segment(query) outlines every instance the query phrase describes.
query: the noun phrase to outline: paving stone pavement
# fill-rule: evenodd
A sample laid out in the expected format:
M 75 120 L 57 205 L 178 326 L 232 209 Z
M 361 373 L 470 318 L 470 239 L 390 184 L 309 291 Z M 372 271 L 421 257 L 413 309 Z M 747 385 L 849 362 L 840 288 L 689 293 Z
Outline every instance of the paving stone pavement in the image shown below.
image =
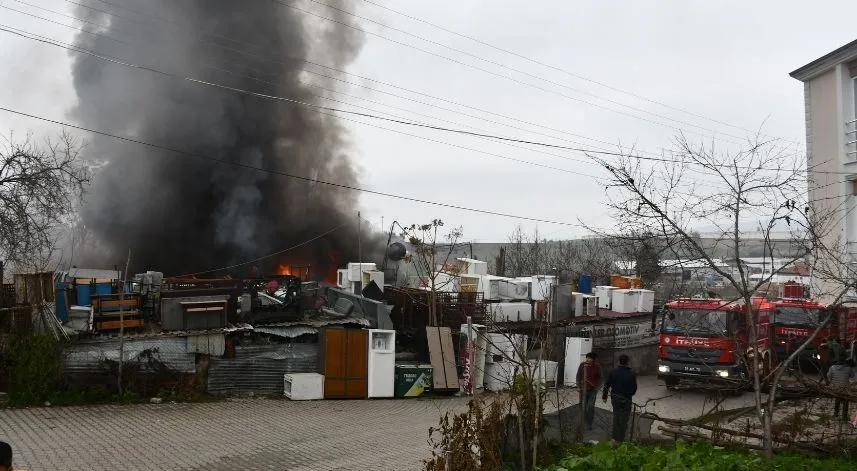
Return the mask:
M 430 452 L 427 442 L 429 427 L 436 425 L 441 414 L 449 410 L 463 409 L 469 399 L 460 397 L 389 400 L 334 401 L 307 402 L 257 398 L 198 404 L 153 404 L 0 410 L 0 440 L 8 441 L 14 446 L 16 466 L 30 471 L 95 470 L 189 470 L 292 470 L 296 471 L 369 470 L 417 470 Z M 701 392 L 683 391 L 649 405 L 649 409 L 663 415 L 677 418 L 699 416 L 707 395 Z M 652 377 L 641 377 L 636 403 L 668 395 L 663 385 Z M 567 389 L 546 404 L 548 410 L 575 403 L 577 394 Z M 752 400 L 748 393 L 741 397 L 728 399 L 734 407 Z M 610 409 L 605 405 L 599 399 L 598 406 Z
M 176 404 L 50 408 L 0 411 L 0 440 L 9 441 L 15 449 L 15 466 L 31 471 L 90 470 L 296 470 L 403 470 L 420 469 L 422 460 L 428 456 L 428 430 L 446 410 L 465 406 L 467 398 L 303 402 L 256 398 L 201 404 Z

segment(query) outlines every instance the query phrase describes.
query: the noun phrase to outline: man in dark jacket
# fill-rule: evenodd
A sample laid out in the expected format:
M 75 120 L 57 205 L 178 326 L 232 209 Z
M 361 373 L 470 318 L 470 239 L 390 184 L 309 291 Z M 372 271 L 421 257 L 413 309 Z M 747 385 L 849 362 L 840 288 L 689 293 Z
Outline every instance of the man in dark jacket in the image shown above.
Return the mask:
M 6 442 L 0 441 L 0 471 L 12 471 L 12 450 L 10 445 Z
M 612 440 L 615 442 L 621 442 L 625 441 L 627 430 L 633 403 L 632 399 L 637 390 L 637 385 L 636 376 L 629 366 L 629 357 L 623 354 L 619 356 L 619 367 L 610 372 L 603 390 L 603 401 L 606 402 L 609 393 L 611 395 L 613 411 L 613 417 Z
M 591 431 L 593 429 L 595 404 L 598 389 L 602 380 L 602 376 L 600 366 L 596 363 L 597 356 L 595 352 L 586 353 L 585 361 L 580 364 L 576 375 L 576 379 L 579 390 L 580 402 L 582 409 L 582 416 L 587 429 Z

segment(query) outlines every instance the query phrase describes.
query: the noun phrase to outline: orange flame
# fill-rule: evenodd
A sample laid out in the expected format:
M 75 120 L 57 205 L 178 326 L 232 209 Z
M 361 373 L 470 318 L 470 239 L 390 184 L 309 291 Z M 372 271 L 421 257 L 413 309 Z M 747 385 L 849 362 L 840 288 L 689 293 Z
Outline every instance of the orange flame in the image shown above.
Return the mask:
M 289 265 L 285 264 L 279 264 L 276 268 L 276 274 L 279 275 L 288 276 L 292 275 L 292 269 Z

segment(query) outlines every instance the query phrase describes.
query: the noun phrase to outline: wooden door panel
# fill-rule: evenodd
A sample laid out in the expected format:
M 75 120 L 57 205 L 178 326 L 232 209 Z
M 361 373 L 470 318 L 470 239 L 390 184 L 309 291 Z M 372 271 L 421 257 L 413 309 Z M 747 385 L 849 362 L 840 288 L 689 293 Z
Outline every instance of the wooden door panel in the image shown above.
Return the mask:
M 345 380 L 329 378 L 325 377 L 324 386 L 324 397 L 334 399 L 343 398 L 347 397 L 347 391 L 346 384 Z
M 325 335 L 324 356 L 324 371 L 325 377 L 329 377 L 333 379 L 341 379 L 346 377 L 346 366 L 343 360 L 346 355 L 346 333 L 344 329 L 326 329 Z

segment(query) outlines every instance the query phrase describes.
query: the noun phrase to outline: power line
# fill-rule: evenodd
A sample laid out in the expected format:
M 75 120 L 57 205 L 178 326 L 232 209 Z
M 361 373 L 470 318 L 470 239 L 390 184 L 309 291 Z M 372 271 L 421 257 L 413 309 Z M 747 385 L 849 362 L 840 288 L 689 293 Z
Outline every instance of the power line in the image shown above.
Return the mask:
M 413 15 L 408 14 L 371 0 L 362 0 L 364 2 L 414 21 L 419 22 L 440 30 L 471 41 L 540 66 L 548 68 L 565 74 L 571 77 L 591 83 L 622 94 L 670 109 L 746 132 L 755 133 L 757 132 L 730 123 L 712 118 L 661 102 L 636 93 L 619 88 L 605 83 L 532 58 L 505 48 L 500 47 L 472 36 L 455 31 Z M 777 137 L 763 134 L 759 134 L 764 137 Z
M 244 262 L 223 267 L 187 274 L 180 275 L 177 277 L 188 277 L 211 273 L 219 271 L 231 269 L 247 265 L 279 255 L 291 251 L 309 244 L 326 236 L 349 224 L 347 223 L 343 223 L 315 237 L 285 249 L 266 255 Z
M 282 55 L 286 58 L 365 81 L 457 106 L 473 110 L 493 116 L 578 138 L 611 146 L 617 145 L 611 142 L 578 134 L 476 107 L 404 87 L 391 83 L 369 77 L 351 73 L 347 71 L 302 58 L 286 55 Z M 547 137 L 577 144 L 579 143 L 567 139 L 474 115 L 443 107 L 436 104 L 419 100 L 387 91 L 371 87 L 359 82 L 355 82 L 305 69 L 304 72 L 387 95 L 464 116 Z M 205 42 L 222 49 L 266 61 L 283 65 L 291 65 L 279 60 L 270 58 L 238 49 L 230 48 L 210 40 L 205 40 Z M 64 0 L 65 2 L 79 6 L 116 18 L 136 24 L 146 26 L 139 21 L 71 0 Z M 27 3 L 22 0 L 15 1 L 32 7 L 91 24 L 102 28 L 106 26 Z M 260 46 L 218 34 L 204 33 L 212 37 L 258 49 Z M 187 29 L 174 21 L 162 19 L 156 16 L 147 15 L 161 22 L 177 25 L 183 33 L 188 33 Z M 102 3 L 134 12 L 138 14 L 145 15 L 136 10 L 104 0 L 95 0 Z M 653 155 L 659 155 L 658 153 L 642 150 L 637 152 Z M 660 150 L 668 152 L 670 150 L 661 148 Z M 195 34 L 195 36 L 202 37 L 203 35 Z
M 259 98 L 305 106 L 319 113 L 420 139 L 524 164 L 592 178 L 600 178 L 593 175 L 550 166 L 455 144 L 342 117 L 332 113 L 339 113 L 375 119 L 404 125 L 503 141 L 578 152 L 623 157 L 660 162 L 677 163 L 674 159 L 647 157 L 627 153 L 606 151 L 590 148 L 574 147 L 469 131 L 386 117 L 354 111 L 318 105 L 294 99 L 250 91 L 217 83 L 171 73 L 158 69 L 129 62 L 125 60 L 96 52 L 12 27 L 0 24 L 0 30 L 28 39 L 84 54 L 118 65 L 147 71 L 197 84 L 230 91 Z M 767 168 L 726 164 L 714 165 L 714 167 L 752 169 L 775 171 L 782 170 L 779 168 Z
M 552 166 L 473 148 L 368 123 L 339 116 L 334 113 L 339 113 L 369 118 L 417 127 L 451 132 L 514 142 L 513 138 L 504 138 L 430 125 L 354 111 L 318 105 L 295 99 L 260 93 L 181 75 L 175 74 L 151 67 L 129 62 L 116 57 L 97 53 L 93 51 L 5 25 L 0 24 L 0 30 L 29 39 L 91 56 L 110 63 L 130 68 L 148 71 L 161 75 L 187 81 L 192 83 L 234 92 L 263 99 L 293 104 L 307 107 L 318 113 L 370 126 L 408 136 L 501 159 L 556 171 L 592 178 L 599 178 L 593 175 Z
M 269 0 L 300 12 L 359 31 L 366 34 L 446 60 L 450 62 L 480 71 L 509 81 L 591 106 L 609 111 L 653 124 L 681 131 L 681 128 L 672 125 L 638 116 L 566 94 L 517 79 L 511 76 L 499 73 L 418 47 L 404 42 L 389 38 L 380 34 L 357 27 L 346 22 L 324 16 L 285 2 L 281 0 Z M 681 123 L 691 127 L 697 128 L 718 134 L 717 131 L 683 122 L 651 113 L 656 116 Z M 733 144 L 740 144 L 730 140 L 695 132 L 695 134 Z M 550 83 L 570 89 L 580 93 L 585 93 L 559 83 L 544 79 Z M 742 137 L 724 133 L 719 134 L 738 139 L 743 139 Z M 611 100 L 600 98 L 607 101 Z
M 488 133 L 486 129 L 464 124 L 402 108 L 369 99 L 346 93 L 309 82 L 307 85 L 332 93 L 343 95 L 351 98 L 365 101 L 415 115 L 455 125 L 469 128 Z M 83 28 L 69 25 L 30 13 L 5 6 L 0 4 L 1 8 L 54 24 L 76 30 L 95 37 L 100 37 L 114 41 L 133 47 L 145 47 L 141 45 L 129 42 L 100 33 L 90 31 Z M 314 97 L 385 115 L 402 120 L 406 118 L 383 111 L 318 94 L 310 94 Z M 559 158 L 568 161 L 583 163 L 587 163 L 587 161 L 549 152 L 513 144 L 505 141 L 500 141 L 499 143 L 512 147 Z M 231 71 L 215 65 L 211 64 L 203 66 L 227 74 L 249 79 L 257 82 L 275 86 L 279 85 L 273 82 L 249 75 Z M 498 140 L 489 137 L 480 137 L 493 142 Z M 81 21 L 91 23 L 86 20 L 72 17 Z M 359 122 L 371 126 L 371 124 Z
M 123 141 L 187 156 L 262 172 L 308 182 L 318 184 L 392 198 L 430 205 L 471 212 L 528 221 L 574 227 L 582 227 L 574 223 L 522 216 L 494 211 L 467 207 L 459 205 L 439 202 L 374 190 L 297 175 L 285 172 L 272 170 L 192 152 L 161 145 L 72 124 L 23 112 L 0 106 L 0 110 L 10 113 L 34 119 Z

